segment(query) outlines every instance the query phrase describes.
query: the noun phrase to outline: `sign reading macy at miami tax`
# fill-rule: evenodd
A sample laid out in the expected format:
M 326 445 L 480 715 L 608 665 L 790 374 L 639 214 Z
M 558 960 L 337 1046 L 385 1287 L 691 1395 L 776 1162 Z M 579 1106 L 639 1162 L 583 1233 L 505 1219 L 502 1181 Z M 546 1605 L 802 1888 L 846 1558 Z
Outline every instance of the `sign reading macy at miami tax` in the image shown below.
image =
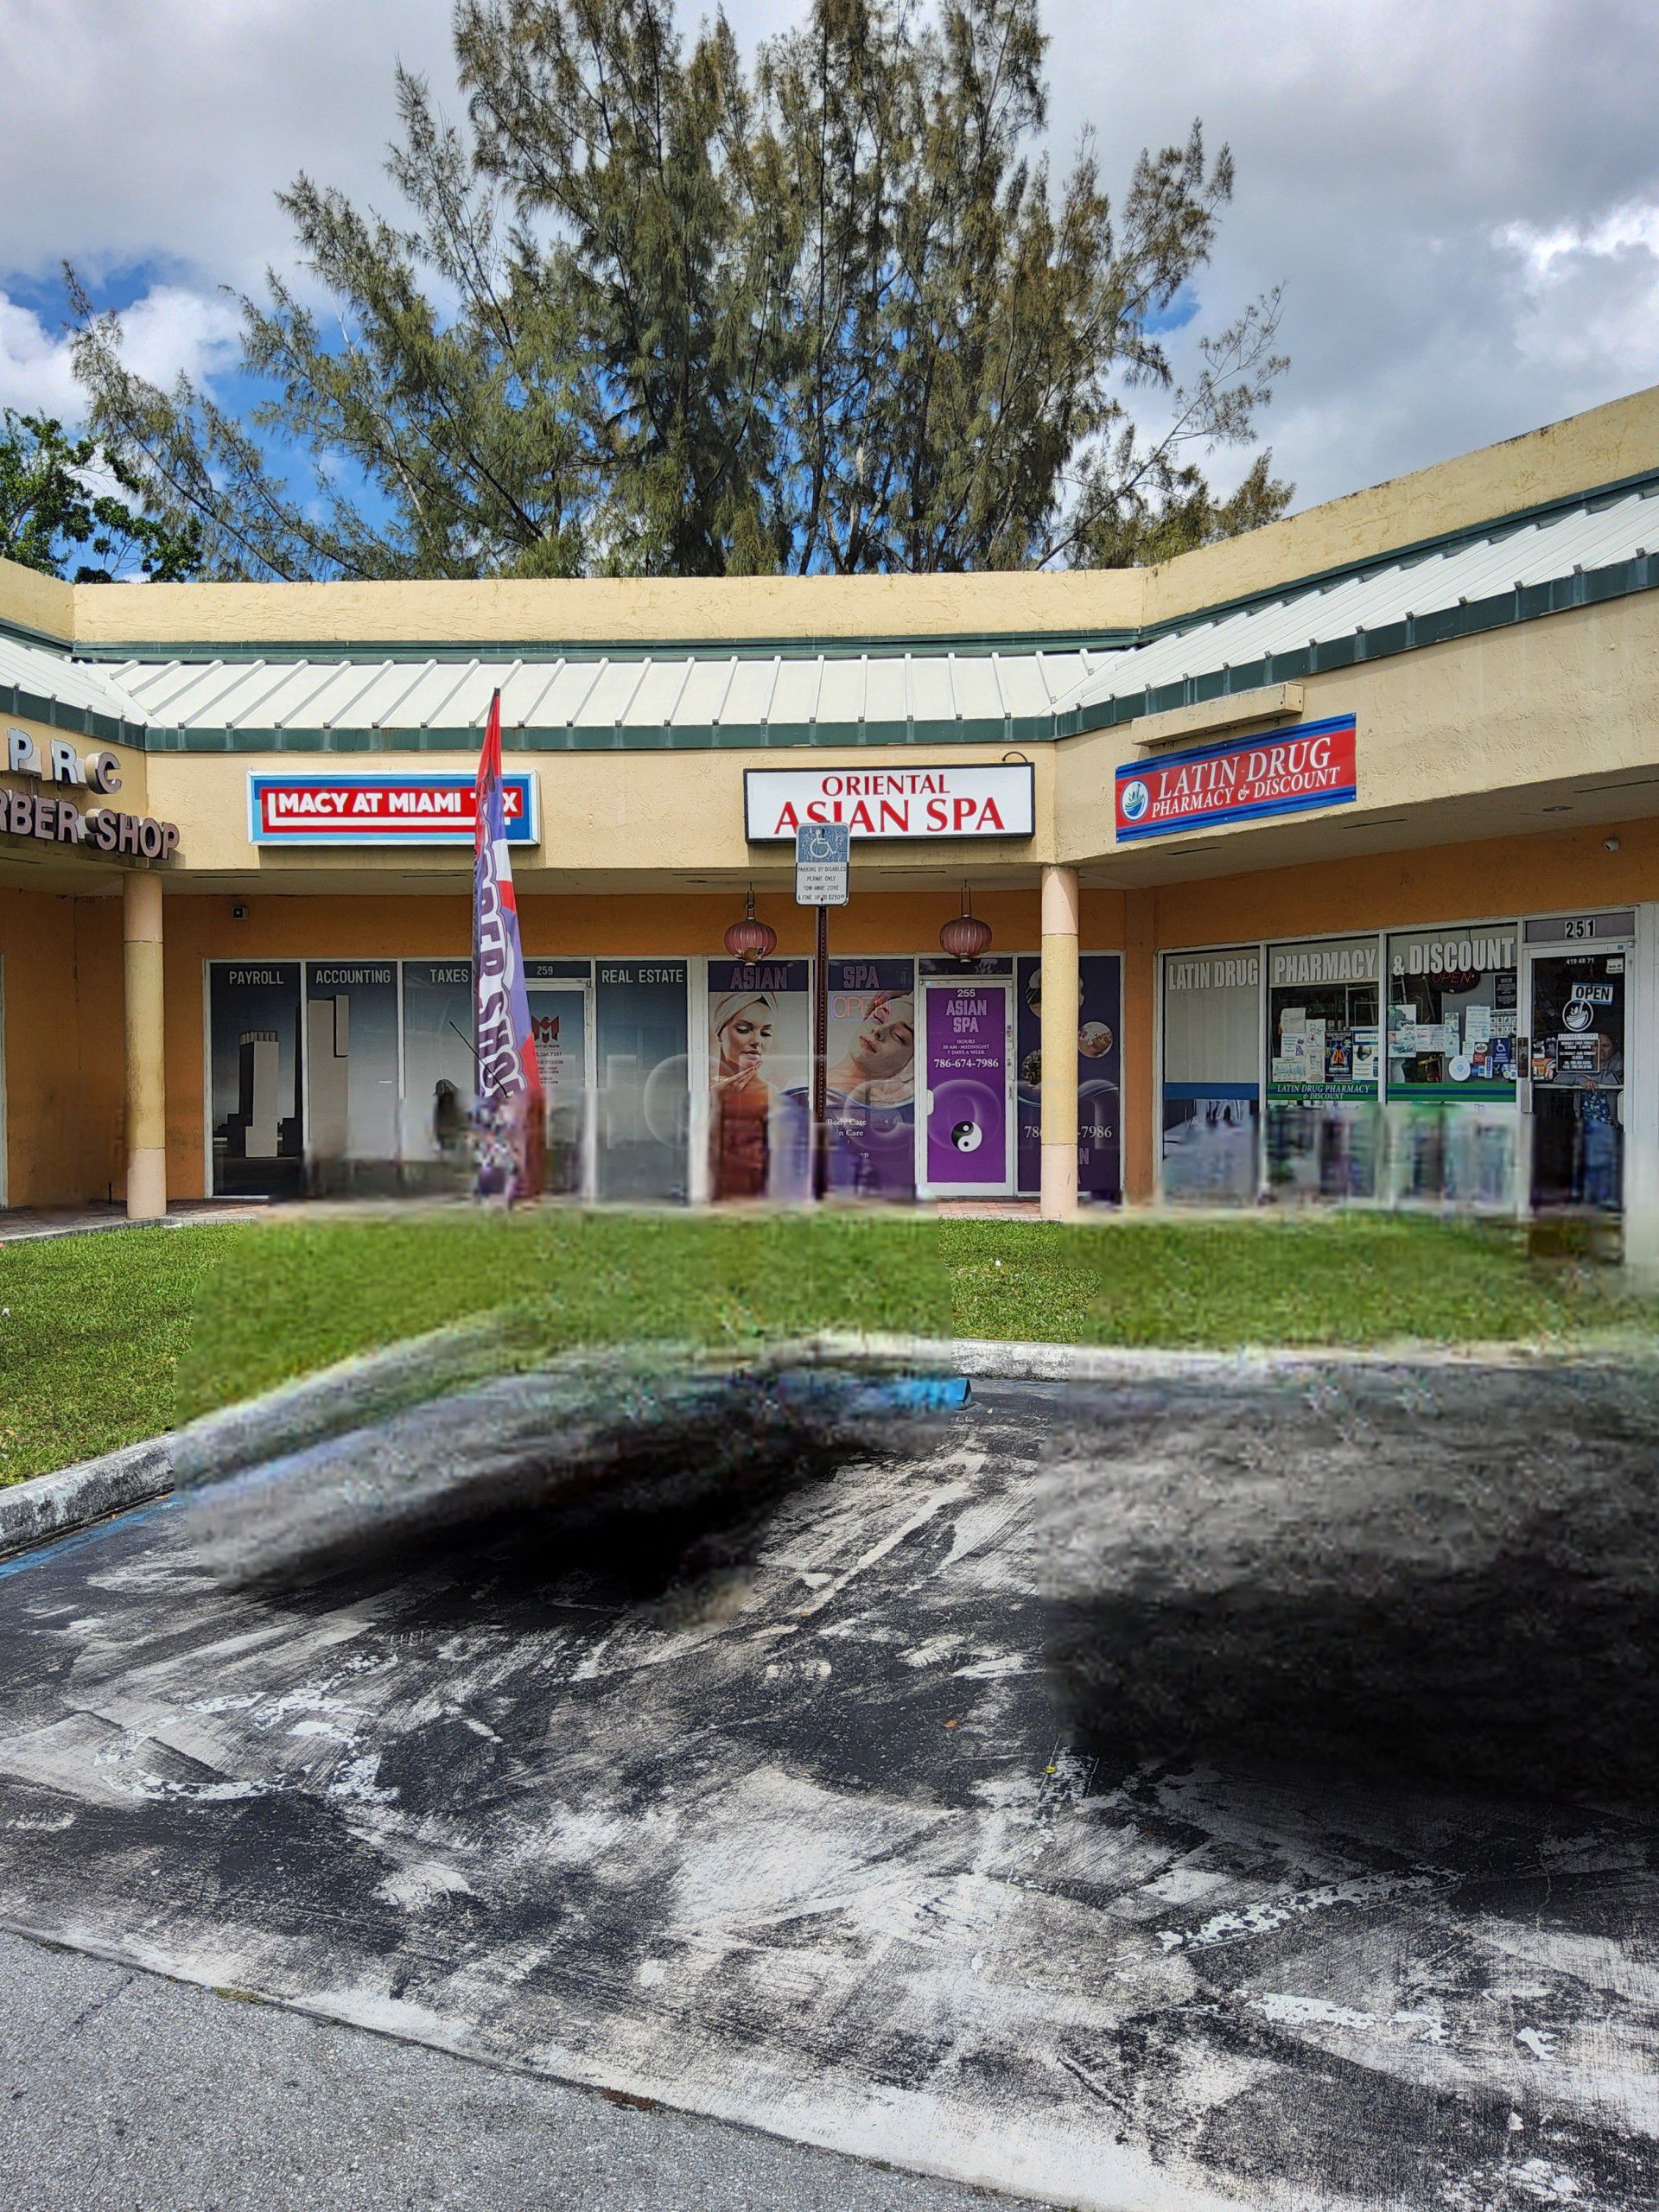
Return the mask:
M 474 845 L 475 777 L 469 772 L 270 774 L 254 772 L 249 776 L 249 836 L 256 844 L 398 845 Z M 507 841 L 515 844 L 537 842 L 536 779 L 532 774 L 517 774 L 503 778 Z
M 1340 804 L 1357 798 L 1356 722 L 1352 715 L 1294 725 L 1287 729 L 1138 760 L 1121 766 L 1116 771 L 1116 821 L 1118 842 L 1233 821 Z
M 817 770 L 749 770 L 745 772 L 746 836 L 749 842 L 794 842 L 798 829 L 816 823 L 846 824 L 853 839 L 901 840 L 1032 836 L 1034 830 L 1032 766 L 1024 762 L 983 766 L 958 765 Z

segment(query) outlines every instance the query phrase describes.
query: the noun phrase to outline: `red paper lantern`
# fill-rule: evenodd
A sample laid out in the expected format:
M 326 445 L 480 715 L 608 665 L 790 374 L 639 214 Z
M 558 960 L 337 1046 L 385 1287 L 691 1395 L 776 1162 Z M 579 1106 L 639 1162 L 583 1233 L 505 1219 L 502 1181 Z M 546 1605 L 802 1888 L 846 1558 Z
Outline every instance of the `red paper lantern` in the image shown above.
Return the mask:
M 971 914 L 969 909 L 968 891 L 964 883 L 961 914 L 949 920 L 940 930 L 940 942 L 944 951 L 951 957 L 965 962 L 976 960 L 986 951 L 992 941 L 992 931 L 988 925 Z
M 728 954 L 747 964 L 754 964 L 772 953 L 777 943 L 776 931 L 755 917 L 753 896 L 752 890 L 747 899 L 745 918 L 728 928 L 724 935 L 724 944 Z

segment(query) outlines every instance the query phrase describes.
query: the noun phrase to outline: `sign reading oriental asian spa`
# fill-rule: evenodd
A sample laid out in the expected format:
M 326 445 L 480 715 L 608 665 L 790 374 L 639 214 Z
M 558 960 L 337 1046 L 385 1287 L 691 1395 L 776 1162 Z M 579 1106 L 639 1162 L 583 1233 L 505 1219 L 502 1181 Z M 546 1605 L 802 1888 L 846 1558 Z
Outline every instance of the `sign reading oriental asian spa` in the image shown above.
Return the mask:
M 746 836 L 749 842 L 794 842 L 799 829 L 816 823 L 846 825 L 854 839 L 901 840 L 1029 837 L 1034 833 L 1033 769 L 1027 762 L 988 766 L 927 766 L 898 768 L 750 770 L 745 772 Z
M 1294 725 L 1284 730 L 1161 755 L 1118 766 L 1116 774 L 1116 827 L 1120 843 L 1195 828 L 1351 803 L 1357 797 L 1355 717 L 1348 715 Z
M 475 823 L 475 779 L 472 772 L 252 773 L 249 777 L 249 836 L 255 844 L 355 846 L 474 845 Z M 506 842 L 526 844 L 537 842 L 537 785 L 534 774 L 518 773 L 502 778 Z

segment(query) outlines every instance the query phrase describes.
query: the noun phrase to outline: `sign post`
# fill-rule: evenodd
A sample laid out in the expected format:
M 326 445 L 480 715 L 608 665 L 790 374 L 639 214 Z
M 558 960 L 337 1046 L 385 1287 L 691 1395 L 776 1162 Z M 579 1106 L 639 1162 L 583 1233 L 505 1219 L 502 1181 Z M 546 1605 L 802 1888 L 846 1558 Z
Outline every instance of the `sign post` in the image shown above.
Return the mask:
M 814 823 L 800 827 L 796 833 L 796 902 L 814 908 L 816 916 L 811 1048 L 811 1194 L 815 1202 L 822 1202 L 827 1189 L 828 908 L 848 903 L 849 828 L 846 823 Z

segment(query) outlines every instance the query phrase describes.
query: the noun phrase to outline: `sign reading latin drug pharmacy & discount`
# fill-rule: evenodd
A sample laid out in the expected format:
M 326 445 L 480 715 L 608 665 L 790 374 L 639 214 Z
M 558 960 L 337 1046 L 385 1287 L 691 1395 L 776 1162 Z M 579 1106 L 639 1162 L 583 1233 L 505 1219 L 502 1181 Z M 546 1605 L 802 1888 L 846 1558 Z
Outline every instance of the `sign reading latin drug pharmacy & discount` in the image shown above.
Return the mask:
M 472 772 L 415 772 L 403 774 L 338 772 L 284 774 L 253 772 L 249 775 L 249 836 L 254 844 L 354 846 L 474 845 L 475 780 Z M 531 772 L 502 778 L 507 842 L 529 845 L 537 842 L 537 780 Z
M 1336 805 L 1356 800 L 1356 718 L 1349 715 L 1294 725 L 1287 729 L 1147 758 L 1118 766 L 1116 772 L 1116 823 L 1117 841 L 1123 842 L 1219 823 Z
M 1034 833 L 1033 769 L 1028 762 L 988 766 L 926 766 L 902 768 L 749 770 L 745 772 L 746 836 L 749 842 L 795 842 L 798 830 L 812 824 L 845 824 L 853 838 L 880 840 L 939 840 L 1029 837 Z

